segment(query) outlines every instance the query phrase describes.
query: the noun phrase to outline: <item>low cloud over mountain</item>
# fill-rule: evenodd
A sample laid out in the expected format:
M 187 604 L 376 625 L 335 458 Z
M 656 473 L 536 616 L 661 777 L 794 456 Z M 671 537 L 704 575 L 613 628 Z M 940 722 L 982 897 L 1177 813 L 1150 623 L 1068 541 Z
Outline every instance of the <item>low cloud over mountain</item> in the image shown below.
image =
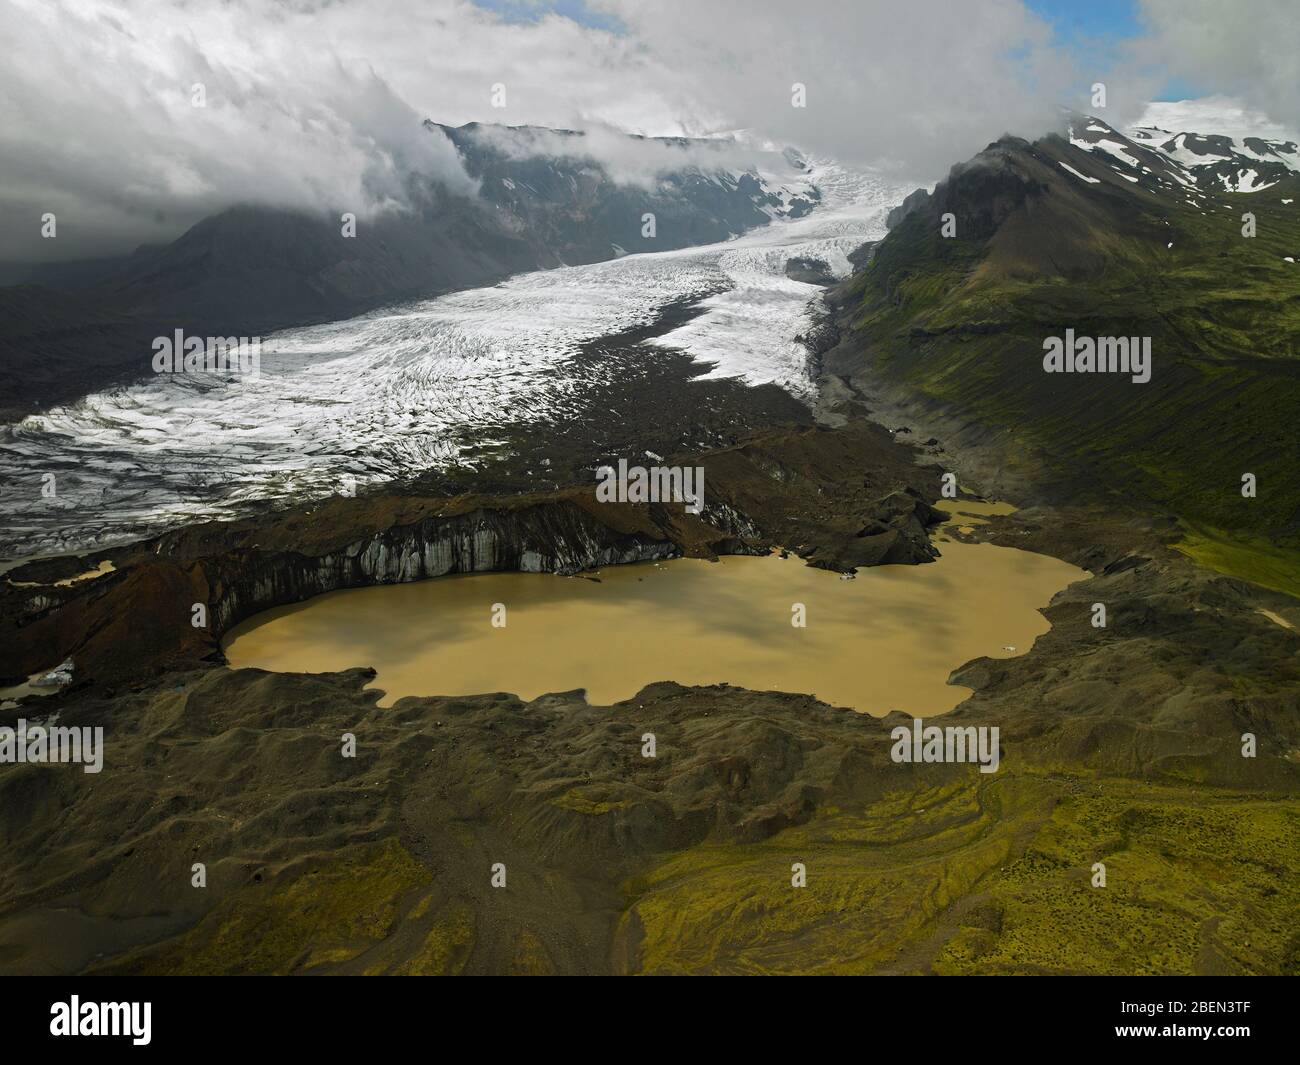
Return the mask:
M 552 13 L 548 4 L 516 5 L 510 18 L 465 0 L 387 0 L 266 4 L 252 0 L 0 0 L 0 26 L 9 47 L 0 79 L 0 151 L 8 163 L 0 203 L 9 260 L 65 259 L 123 253 L 138 244 L 170 241 L 203 216 L 237 203 L 372 215 L 406 208 L 431 184 L 463 193 L 473 186 L 447 140 L 418 133 L 422 119 L 456 126 L 470 121 L 586 130 L 585 147 L 620 181 L 652 185 L 665 145 L 632 146 L 607 130 L 695 136 L 725 129 L 750 128 L 757 139 L 859 163 L 892 164 L 916 179 L 934 176 L 1006 131 L 1032 137 L 1054 126 L 1058 104 L 1084 107 L 1091 83 L 1107 79 L 1111 121 L 1131 122 L 1155 85 L 1192 76 L 1200 90 L 1231 92 L 1253 106 L 1295 103 L 1297 51 L 1283 0 L 1257 0 L 1242 14 L 1213 3 L 1143 0 L 1144 35 L 1115 50 L 1107 69 L 1085 69 L 1047 23 L 1020 0 L 987 0 L 972 7 L 931 0 L 786 5 L 719 2 L 592 0 L 582 21 Z M 59 240 L 40 239 L 40 217 L 50 211 L 59 217 Z M 805 86 L 806 107 L 792 104 L 794 84 Z

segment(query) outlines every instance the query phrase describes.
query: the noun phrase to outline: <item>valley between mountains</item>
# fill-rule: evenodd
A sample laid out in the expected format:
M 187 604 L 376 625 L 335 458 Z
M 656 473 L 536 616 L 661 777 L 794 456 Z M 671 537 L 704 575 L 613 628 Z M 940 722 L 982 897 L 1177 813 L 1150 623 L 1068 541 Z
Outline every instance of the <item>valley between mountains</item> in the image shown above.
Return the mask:
M 1296 495 L 1300 192 L 1295 144 L 1146 127 L 1126 132 L 1074 115 L 1060 134 L 1032 142 L 1007 137 L 916 193 L 815 160 L 744 192 L 777 219 L 729 240 L 527 274 L 418 305 L 276 334 L 290 358 L 271 382 L 289 413 L 272 426 L 256 392 L 201 391 L 176 415 L 148 382 L 61 398 L 10 422 L 3 460 L 30 476 L 42 459 L 76 472 L 97 509 L 54 517 L 15 497 L 9 553 L 32 556 L 4 573 L 2 674 L 11 685 L 71 658 L 72 683 L 2 712 L 105 727 L 110 774 L 24 764 L 0 774 L 0 971 L 20 973 L 1087 973 L 1279 974 L 1300 972 L 1300 498 Z M 499 570 L 598 578 L 601 567 L 782 552 L 833 577 L 879 567 L 939 567 L 953 540 L 1048 555 L 1079 571 L 1041 610 L 1051 627 L 1030 646 L 966 662 L 948 680 L 973 691 L 942 723 L 1000 729 L 999 770 L 891 759 L 891 731 L 911 715 L 871 716 L 796 693 L 660 679 L 614 705 L 592 705 L 579 689 L 524 699 L 507 692 L 406 696 L 381 709 L 370 663 L 343 661 L 324 674 L 228 668 L 222 638 L 261 612 L 344 589 Z M 592 470 L 620 454 L 706 470 L 705 506 L 596 502 Z M 1043 374 L 1041 340 L 1070 326 L 1085 334 L 1152 337 L 1152 377 Z M 208 453 L 171 463 L 153 416 L 203 427 Z M 518 317 L 495 321 L 497 347 L 466 324 L 472 313 L 511 307 Z M 316 417 L 341 382 L 357 380 L 342 417 Z M 288 432 L 311 442 L 309 461 L 278 464 Z M 436 366 L 432 337 L 456 340 L 461 366 Z M 542 351 L 512 382 L 499 353 Z M 486 153 L 481 169 L 507 197 L 503 158 Z M 949 521 L 989 499 L 1012 511 Z M 342 473 L 362 474 L 355 497 L 331 488 Z M 389 352 L 381 374 L 364 357 L 376 341 Z M 791 890 L 792 862 L 807 867 L 807 888 Z M 494 862 L 510 870 L 507 890 L 490 884 Z M 193 862 L 207 866 L 207 889 L 190 886 Z M 1241 238 L 1244 211 L 1257 216 L 1258 237 Z M 1257 497 L 1238 491 L 1245 471 L 1258 475 Z M 934 616 L 907 620 L 940 640 Z M 355 736 L 357 757 L 338 757 L 343 735 Z

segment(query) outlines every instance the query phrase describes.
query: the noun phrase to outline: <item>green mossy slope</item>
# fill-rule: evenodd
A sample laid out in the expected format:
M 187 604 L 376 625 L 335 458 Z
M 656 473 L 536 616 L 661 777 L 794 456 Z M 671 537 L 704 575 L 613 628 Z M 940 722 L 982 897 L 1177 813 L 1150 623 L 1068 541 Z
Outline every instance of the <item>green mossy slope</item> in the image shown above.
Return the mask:
M 1034 144 L 1005 139 L 953 173 L 924 205 L 908 214 L 878 247 L 872 262 L 837 293 L 850 337 L 826 364 L 834 373 L 863 373 L 865 391 L 879 374 L 918 397 L 1018 440 L 1052 481 L 1080 497 L 1157 506 L 1194 528 L 1213 527 L 1222 539 L 1296 552 L 1300 543 L 1300 261 L 1300 220 L 1300 177 L 1255 194 L 1215 194 L 1193 205 L 1177 194 L 1122 181 L 1088 154 L 1053 136 Z M 1044 337 L 1063 335 L 1069 327 L 1079 336 L 1152 337 L 1152 378 L 1143 385 L 1118 374 L 1047 374 L 1042 367 Z M 1240 550 L 1196 551 L 1193 556 L 1255 581 L 1255 568 Z M 1258 498 L 1242 498 L 1241 477 L 1249 471 L 1258 479 Z M 940 216 L 954 214 L 959 238 L 942 238 Z M 1057 165 L 1065 160 L 1098 182 L 1086 185 Z M 1257 237 L 1242 237 L 1243 213 L 1255 214 Z M 1268 586 L 1296 592 L 1293 580 L 1273 577 Z M 1293 573 L 1299 556 L 1289 553 L 1283 567 Z

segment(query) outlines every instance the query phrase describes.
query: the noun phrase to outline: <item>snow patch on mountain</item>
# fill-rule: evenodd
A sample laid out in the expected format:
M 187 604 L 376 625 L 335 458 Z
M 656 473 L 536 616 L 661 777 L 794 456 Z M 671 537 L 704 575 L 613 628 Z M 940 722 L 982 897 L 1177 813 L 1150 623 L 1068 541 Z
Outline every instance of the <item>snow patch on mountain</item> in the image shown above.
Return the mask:
M 1100 179 L 1091 177 L 1080 172 L 1066 163 L 1062 162 L 1059 165 L 1073 175 L 1087 183 L 1092 184 L 1100 184 Z
M 1300 172 L 1300 137 L 1225 98 L 1152 103 L 1135 126 L 1127 131 L 1129 138 L 1166 156 L 1200 186 L 1241 193 L 1257 193 L 1276 185 L 1289 172 Z

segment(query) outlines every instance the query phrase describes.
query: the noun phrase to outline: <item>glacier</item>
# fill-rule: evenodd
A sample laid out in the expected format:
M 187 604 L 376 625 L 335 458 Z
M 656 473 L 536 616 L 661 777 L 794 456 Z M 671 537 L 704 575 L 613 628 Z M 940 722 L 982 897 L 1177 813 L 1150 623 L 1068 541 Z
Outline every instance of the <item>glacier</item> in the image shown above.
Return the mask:
M 705 376 L 736 378 L 750 385 L 773 383 L 804 400 L 812 395 L 805 348 L 798 340 L 819 287 L 785 277 L 784 264 L 794 255 L 824 259 L 838 277 L 849 273 L 848 253 L 865 241 L 884 237 L 886 213 L 915 183 L 812 158 L 808 176 L 822 192 L 821 205 L 800 219 L 780 219 L 722 243 L 518 275 L 496 285 L 392 307 L 344 321 L 281 331 L 263 339 L 261 374 L 256 379 L 167 374 L 90 396 L 0 428 L 0 554 L 9 559 L 92 549 L 136 540 L 188 522 L 236 517 L 258 504 L 287 503 L 337 494 L 342 484 L 376 485 L 455 462 L 473 466 L 470 438 L 518 420 L 559 423 L 570 414 L 584 375 L 567 363 L 579 344 L 655 321 L 666 304 L 696 300 L 702 312 L 680 327 L 644 343 L 647 359 L 664 347 L 682 350 L 708 367 Z M 53 473 L 54 495 L 41 492 Z

